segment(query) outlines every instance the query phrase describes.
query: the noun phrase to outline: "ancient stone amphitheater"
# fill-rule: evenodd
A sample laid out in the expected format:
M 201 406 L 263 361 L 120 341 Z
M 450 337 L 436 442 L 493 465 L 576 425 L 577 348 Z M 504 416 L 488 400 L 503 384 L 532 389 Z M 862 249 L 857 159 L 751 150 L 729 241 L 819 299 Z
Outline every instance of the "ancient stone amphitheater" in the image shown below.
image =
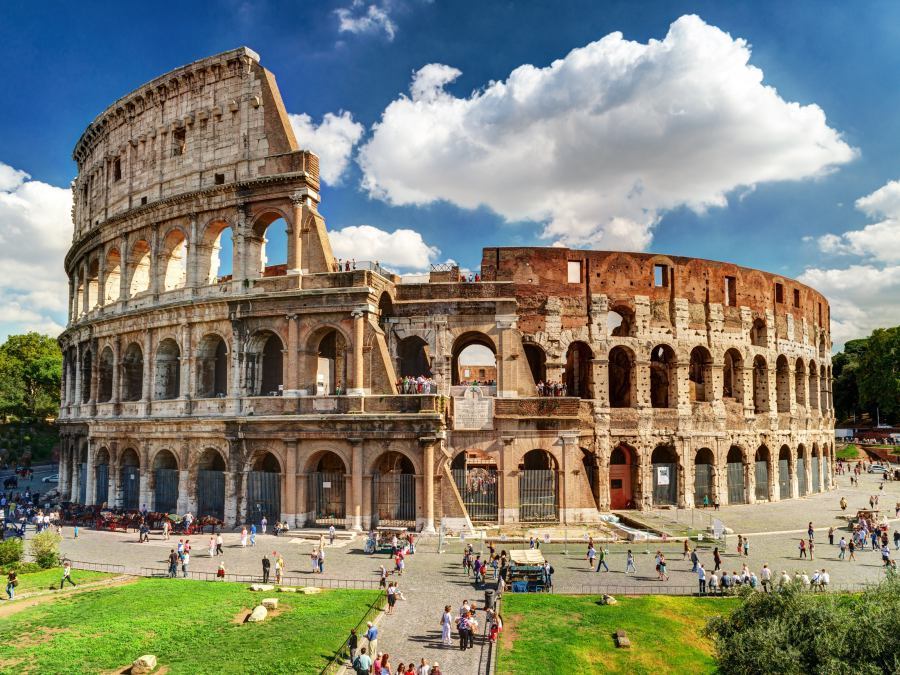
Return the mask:
M 74 239 L 64 264 L 70 280 L 69 325 L 59 339 L 63 352 L 61 491 L 74 502 L 217 516 L 229 523 L 283 519 L 295 526 L 407 526 L 431 531 L 439 523 L 590 523 L 606 511 L 709 502 L 748 503 L 794 498 L 832 486 L 834 452 L 828 301 L 794 280 L 730 264 L 672 256 L 543 248 L 485 248 L 477 282 L 450 268 L 402 279 L 371 261 L 337 266 L 320 209 L 318 157 L 298 148 L 274 79 L 251 50 L 242 48 L 191 63 L 146 84 L 112 104 L 93 121 L 75 146 Z M 396 382 L 405 376 L 433 377 L 436 391 L 401 393 Z M 285 264 L 270 264 L 277 239 L 285 240 Z

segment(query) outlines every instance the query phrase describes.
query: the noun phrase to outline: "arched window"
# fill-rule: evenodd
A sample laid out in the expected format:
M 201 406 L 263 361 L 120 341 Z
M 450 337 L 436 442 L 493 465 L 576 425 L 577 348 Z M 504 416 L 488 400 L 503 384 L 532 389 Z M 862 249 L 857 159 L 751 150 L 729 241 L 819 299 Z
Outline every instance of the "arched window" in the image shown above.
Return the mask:
M 492 384 L 496 382 L 496 360 L 494 344 L 488 336 L 478 332 L 470 332 L 462 335 L 455 341 L 452 352 L 452 384 L 456 385 L 477 382 L 481 384 Z
M 730 447 L 726 460 L 727 464 L 727 476 L 728 498 L 730 504 L 742 504 L 747 503 L 744 463 L 744 451 L 739 447 L 734 445 Z
M 130 285 L 130 295 L 133 297 L 150 290 L 151 252 L 149 244 L 144 240 L 139 240 L 133 245 L 129 259 L 129 268 L 131 277 Z
M 136 343 L 132 342 L 127 347 L 124 354 L 122 365 L 123 371 L 122 375 L 123 401 L 139 401 L 142 397 L 143 377 L 144 373 L 143 364 L 143 353 L 141 347 Z
M 258 247 L 258 273 L 253 270 L 248 270 L 250 277 L 258 276 L 265 277 L 284 276 L 287 272 L 287 223 L 277 212 L 268 212 L 258 217 L 253 226 L 253 231 L 257 238 L 250 238 L 247 242 L 248 261 L 256 259 L 254 253 Z
M 761 355 L 757 355 L 754 359 L 753 366 L 753 383 L 754 405 L 754 412 L 758 414 L 769 412 L 768 376 L 768 371 L 766 361 Z
M 627 305 L 616 305 L 609 310 L 607 317 L 607 326 L 608 334 L 612 337 L 627 337 L 634 336 L 635 327 L 634 312 Z
M 777 410 L 780 414 L 790 412 L 791 406 L 790 377 L 790 368 L 787 359 L 784 355 L 779 355 L 776 362 L 776 398 Z
M 669 445 L 660 445 L 655 448 L 651 456 L 653 488 L 653 505 L 677 505 L 678 499 L 678 457 L 675 448 Z
M 225 221 L 214 221 L 207 226 L 201 239 L 198 249 L 197 262 L 200 268 L 199 273 L 200 283 L 210 285 L 231 280 L 233 272 L 234 249 L 232 228 Z
M 626 408 L 635 406 L 635 398 L 633 394 L 633 372 L 634 356 L 630 350 L 620 345 L 610 350 L 608 362 L 610 404 L 611 408 Z
M 430 355 L 428 345 L 423 338 L 414 335 L 405 338 L 398 343 L 397 349 L 399 364 L 399 373 L 401 377 L 411 377 L 416 378 L 420 376 L 428 377 L 432 376 Z
M 315 349 L 317 355 L 316 376 L 316 395 L 333 395 L 346 392 L 348 365 L 348 352 L 347 343 L 343 335 L 337 330 L 331 329 L 321 333 L 317 333 L 318 339 Z
M 806 386 L 807 382 L 806 369 L 805 365 L 802 359 L 798 358 L 796 362 L 795 373 L 795 398 L 798 406 L 806 406 Z
M 592 385 L 592 373 L 591 362 L 593 354 L 589 346 L 585 342 L 577 341 L 570 344 L 566 356 L 566 364 L 564 374 L 564 380 L 566 384 L 566 392 L 568 396 L 584 398 L 593 398 Z
M 267 452 L 259 456 L 253 461 L 251 470 L 248 475 L 247 492 L 247 517 L 249 521 L 259 526 L 263 517 L 269 522 L 281 519 L 281 466 L 277 458 L 271 453 Z
M 768 344 L 767 337 L 767 329 L 766 322 L 760 318 L 756 318 L 753 322 L 750 332 L 750 338 L 751 342 L 754 346 L 766 348 Z
M 675 352 L 667 345 L 658 345 L 651 351 L 650 374 L 650 384 L 651 404 L 653 408 L 662 408 L 677 407 L 677 373 Z
M 219 336 L 215 334 L 209 334 L 202 339 L 197 350 L 196 366 L 197 374 L 197 384 L 196 397 L 201 398 L 210 398 L 223 397 L 227 395 L 228 370 L 228 351 L 225 341 Z
M 527 342 L 522 345 L 535 385 L 546 381 L 546 355 L 543 349 L 537 344 Z
M 738 350 L 732 348 L 727 350 L 724 357 L 723 376 L 723 399 L 733 399 L 736 403 L 743 404 L 743 358 Z
M 689 378 L 690 382 L 690 397 L 692 402 L 707 402 L 712 401 L 712 358 L 706 347 L 698 346 L 692 349 L 690 356 Z
M 121 285 L 121 257 L 118 249 L 113 248 L 107 253 L 105 275 L 104 304 L 116 302 L 120 299 Z
M 101 352 L 99 364 L 99 381 L 98 402 L 103 403 L 111 401 L 113 394 L 113 381 L 114 359 L 113 353 L 111 348 L 107 346 Z
M 94 309 L 98 305 L 100 297 L 99 280 L 99 262 L 97 258 L 93 258 L 88 265 L 87 280 L 88 298 L 88 310 Z
M 175 340 L 168 338 L 161 341 L 157 348 L 155 367 L 155 385 L 154 398 L 160 400 L 166 400 L 178 398 L 180 394 L 180 349 Z
M 82 399 L 81 403 L 88 403 L 90 399 L 92 375 L 92 353 L 90 349 L 86 349 L 82 354 L 81 374 L 82 378 L 82 385 L 81 389 Z
M 197 494 L 197 516 L 209 516 L 223 520 L 224 516 L 225 492 L 225 480 L 224 480 L 226 465 L 222 456 L 215 448 L 205 448 L 198 459 L 196 488 Z
M 709 506 L 715 503 L 715 479 L 714 456 L 711 449 L 707 448 L 702 448 L 696 452 L 694 467 L 695 474 L 694 483 L 694 498 L 696 506 Z
M 390 295 L 385 291 L 383 291 L 379 299 L 379 325 L 383 331 L 388 332 L 388 323 L 394 313 L 393 303 Z
M 159 266 L 160 282 L 159 286 L 164 292 L 182 288 L 186 285 L 187 277 L 187 263 L 188 257 L 187 240 L 183 232 L 176 227 L 166 235 L 162 242 L 160 253 Z
M 250 389 L 250 395 L 257 396 L 277 395 L 283 384 L 283 345 L 278 335 L 271 331 L 260 331 L 251 341 L 247 356 L 247 382 Z

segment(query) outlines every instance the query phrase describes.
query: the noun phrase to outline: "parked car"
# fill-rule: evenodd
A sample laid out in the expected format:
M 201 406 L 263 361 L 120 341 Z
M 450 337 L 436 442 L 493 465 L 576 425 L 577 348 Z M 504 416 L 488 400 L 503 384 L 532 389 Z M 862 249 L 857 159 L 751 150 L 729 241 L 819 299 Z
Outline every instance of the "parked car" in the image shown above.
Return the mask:
M 891 470 L 889 468 L 882 465 L 877 464 L 873 464 L 868 468 L 867 472 L 871 474 L 875 473 L 879 473 L 886 474 Z
M 59 481 L 59 475 L 57 474 L 54 474 L 47 476 L 42 479 L 42 483 L 58 483 Z

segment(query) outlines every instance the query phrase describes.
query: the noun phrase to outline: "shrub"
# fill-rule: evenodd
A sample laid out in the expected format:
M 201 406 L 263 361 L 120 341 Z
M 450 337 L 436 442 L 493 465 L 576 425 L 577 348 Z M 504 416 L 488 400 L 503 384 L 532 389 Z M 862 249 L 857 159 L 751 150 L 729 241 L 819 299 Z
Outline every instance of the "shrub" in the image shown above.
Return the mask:
M 13 565 L 21 560 L 23 553 L 23 544 L 21 539 L 11 538 L 0 542 L 0 566 L 9 566 Z
M 48 569 L 59 565 L 59 548 L 62 537 L 54 531 L 50 530 L 46 530 L 36 535 L 30 540 L 30 552 L 36 563 L 43 569 Z

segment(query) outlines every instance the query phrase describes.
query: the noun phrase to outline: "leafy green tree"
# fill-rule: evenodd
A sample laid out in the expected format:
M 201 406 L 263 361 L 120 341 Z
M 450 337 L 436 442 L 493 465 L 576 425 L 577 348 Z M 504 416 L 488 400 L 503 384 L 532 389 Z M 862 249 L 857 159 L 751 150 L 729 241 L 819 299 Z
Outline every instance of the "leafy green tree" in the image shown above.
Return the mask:
M 55 339 L 35 332 L 10 336 L 0 348 L 0 414 L 39 418 L 56 415 L 59 405 L 59 396 L 62 371 L 62 354 Z
M 860 403 L 864 406 L 870 408 L 877 406 L 885 419 L 895 418 L 900 412 L 900 327 L 884 329 L 876 329 L 868 339 L 866 348 L 859 358 L 858 384 Z

